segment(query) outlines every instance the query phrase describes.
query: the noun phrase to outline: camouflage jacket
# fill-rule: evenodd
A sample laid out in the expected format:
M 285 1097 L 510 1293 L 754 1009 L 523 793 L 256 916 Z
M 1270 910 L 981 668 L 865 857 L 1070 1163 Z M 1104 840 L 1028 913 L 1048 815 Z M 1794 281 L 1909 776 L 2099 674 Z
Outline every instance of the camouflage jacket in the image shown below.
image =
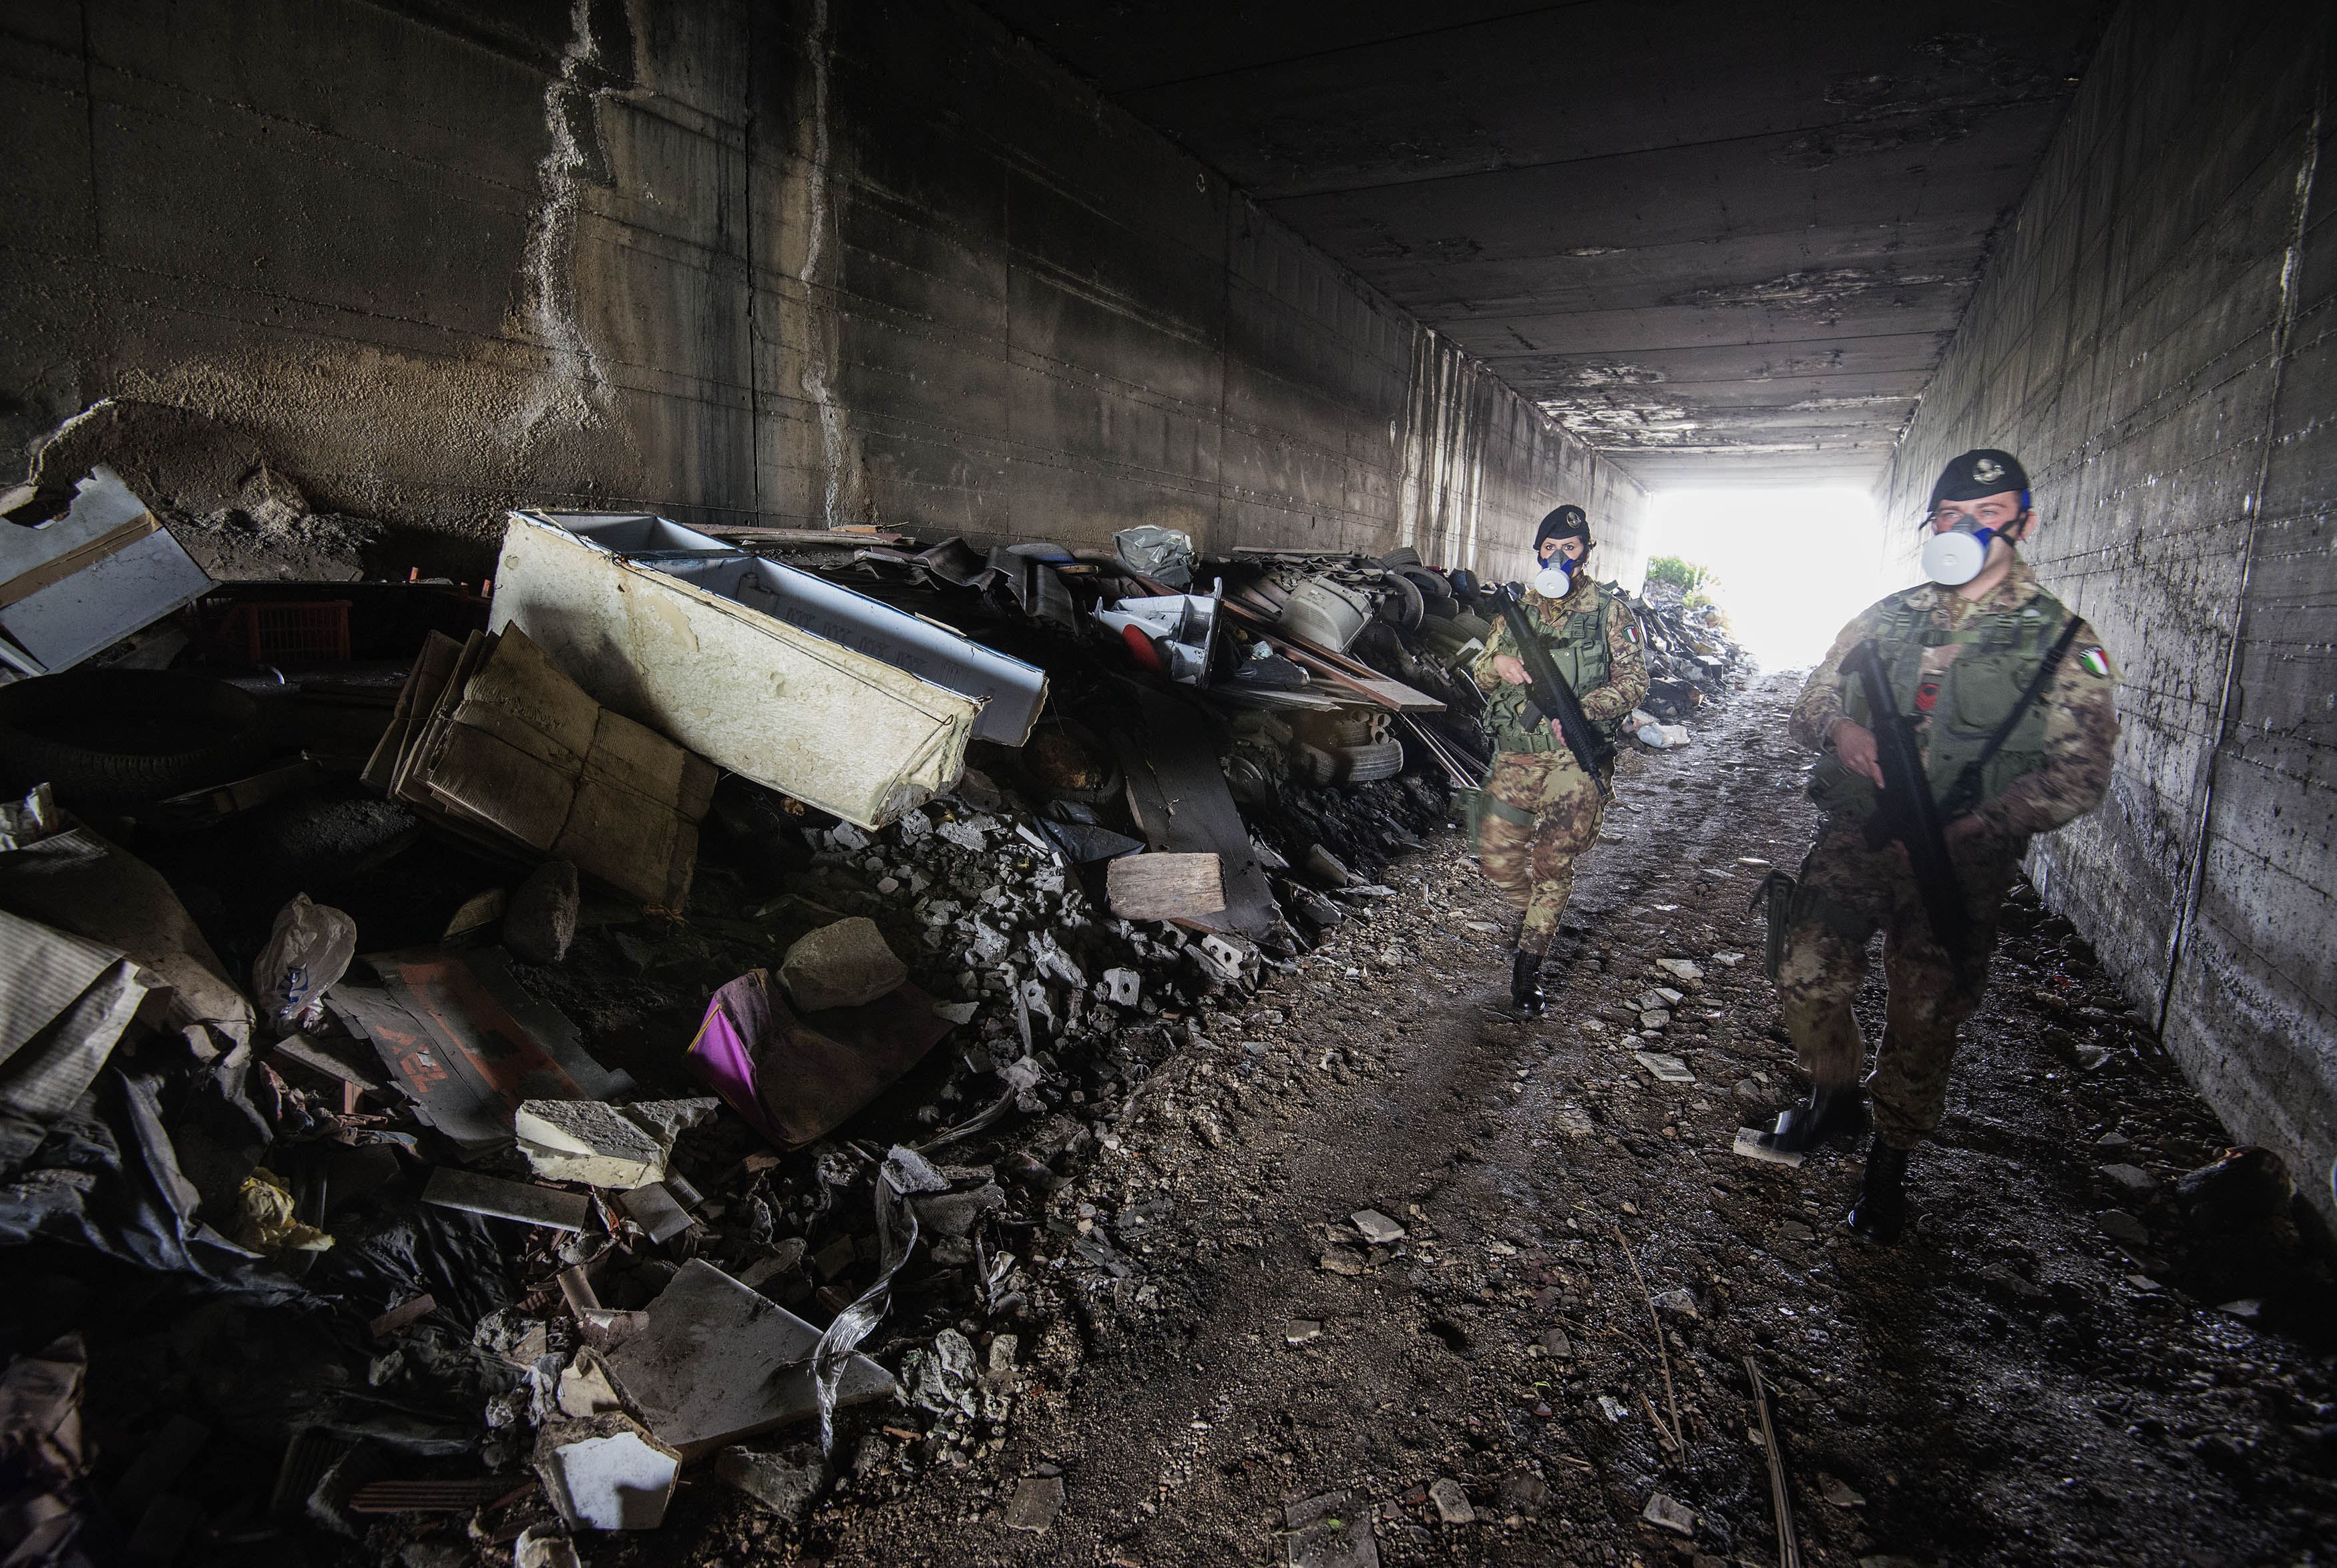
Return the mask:
M 1528 589 L 1521 603 L 1529 618 L 1554 641 L 1563 637 L 1567 620 L 1576 614 L 1595 611 L 1601 593 L 1614 599 L 1608 620 L 1607 639 L 1609 667 L 1607 681 L 1592 689 L 1576 692 L 1586 716 L 1596 725 L 1609 726 L 1624 718 L 1645 698 L 1648 687 L 1642 633 L 1637 616 L 1620 596 L 1599 585 L 1585 571 L 1564 598 L 1555 600 Z M 1494 615 L 1492 635 L 1472 666 L 1472 673 L 1481 690 L 1495 694 L 1505 684 L 1493 666 L 1498 656 L 1515 653 L 1505 618 Z
M 2117 676 L 2091 626 L 2080 622 L 2068 651 L 2037 705 L 2044 711 L 2043 762 L 1972 811 L 1990 832 L 2007 838 L 2022 838 L 2054 830 L 2097 807 L 2106 794 L 2118 728 L 2115 700 Z M 1844 716 L 1843 663 L 1851 651 L 1873 634 L 1881 603 L 1851 620 L 1807 681 L 1792 714 L 1791 729 L 1795 740 L 1815 750 L 1830 751 L 1833 726 Z M 1918 608 L 1928 610 L 1931 628 L 1938 633 L 1953 633 L 1975 617 L 2014 611 L 2044 593 L 2029 566 L 2016 556 L 2008 578 L 1980 600 L 1967 600 L 1952 588 L 1929 586 L 1911 591 Z M 1948 643 L 1924 649 L 1922 669 L 1927 677 L 1941 676 L 1962 651 L 1962 644 Z M 1920 735 L 1929 751 L 1929 716 L 1912 711 Z

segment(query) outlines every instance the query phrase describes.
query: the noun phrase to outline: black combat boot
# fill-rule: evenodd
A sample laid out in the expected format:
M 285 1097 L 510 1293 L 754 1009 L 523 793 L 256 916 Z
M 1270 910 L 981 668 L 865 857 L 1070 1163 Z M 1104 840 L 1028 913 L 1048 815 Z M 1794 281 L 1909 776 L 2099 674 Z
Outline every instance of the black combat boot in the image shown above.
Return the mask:
M 1861 1239 L 1882 1246 L 1896 1243 L 1906 1227 L 1910 1208 L 1904 1187 L 1910 1152 L 1883 1144 L 1878 1135 L 1870 1148 L 1860 1193 L 1843 1223 Z
M 1522 1017 L 1540 1017 L 1544 1010 L 1546 999 L 1540 982 L 1541 954 L 1521 950 L 1514 953 L 1511 992 L 1513 1008 Z
M 1803 1153 L 1839 1137 L 1853 1140 L 1868 1127 L 1868 1117 L 1863 1089 L 1853 1084 L 1836 1087 L 1814 1085 L 1809 1101 L 1783 1111 L 1773 1129 L 1759 1135 L 1764 1147 L 1787 1153 Z

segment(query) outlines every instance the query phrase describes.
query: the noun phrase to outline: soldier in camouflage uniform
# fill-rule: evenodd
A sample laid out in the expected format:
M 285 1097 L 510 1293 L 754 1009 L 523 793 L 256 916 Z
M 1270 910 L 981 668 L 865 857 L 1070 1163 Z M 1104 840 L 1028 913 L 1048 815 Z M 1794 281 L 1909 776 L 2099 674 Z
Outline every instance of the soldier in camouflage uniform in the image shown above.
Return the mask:
M 1603 783 L 1588 776 L 1556 729 L 1528 703 L 1525 669 L 1512 649 L 1507 621 L 1496 620 L 1493 635 L 1473 666 L 1474 678 L 1491 696 L 1487 723 L 1496 754 L 1479 806 L 1478 849 L 1481 870 L 1521 911 L 1512 965 L 1512 1004 L 1528 1016 L 1542 1010 L 1540 969 L 1571 889 L 1574 859 L 1597 840 L 1603 813 Z M 1589 721 L 1612 735 L 1646 694 L 1648 685 L 1638 617 L 1614 592 L 1595 581 L 1584 565 L 1593 543 L 1583 509 L 1569 505 L 1548 513 L 1537 531 L 1536 554 L 1541 564 L 1521 601 L 1559 671 L 1574 689 Z
M 2000 905 L 2033 834 L 2052 831 L 2097 807 L 2107 790 L 2116 735 L 2115 672 L 2093 629 L 2039 585 L 2016 549 L 2038 526 L 2025 472 L 2009 453 L 1983 449 L 1950 462 L 1932 493 L 1923 561 L 1933 581 L 1889 597 L 1851 621 L 1808 681 L 1792 715 L 1792 734 L 1824 755 L 1809 786 L 1825 818 L 1792 895 L 1776 982 L 1785 1021 L 1813 1086 L 1810 1101 L 1787 1110 L 1764 1141 L 1781 1150 L 1800 1151 L 1838 1136 L 1856 1137 L 1871 1119 L 1874 1129 L 1860 1194 L 1846 1222 L 1862 1237 L 1887 1244 L 1904 1230 L 1907 1154 L 1941 1123 L 1959 1027 L 1980 1003 Z M 1894 841 L 1871 848 L 1863 830 L 1882 780 L 1862 685 L 1843 674 L 1846 656 L 1873 638 L 1902 712 L 1916 726 L 1929 788 L 1941 800 L 1970 772 L 1969 809 L 1949 819 L 1945 833 L 1967 907 L 1970 930 L 1960 951 L 1947 950 L 1931 930 L 1904 849 Z M 1852 1009 L 1875 931 L 1883 931 L 1888 998 L 1883 1040 L 1861 1093 L 1865 1046 Z

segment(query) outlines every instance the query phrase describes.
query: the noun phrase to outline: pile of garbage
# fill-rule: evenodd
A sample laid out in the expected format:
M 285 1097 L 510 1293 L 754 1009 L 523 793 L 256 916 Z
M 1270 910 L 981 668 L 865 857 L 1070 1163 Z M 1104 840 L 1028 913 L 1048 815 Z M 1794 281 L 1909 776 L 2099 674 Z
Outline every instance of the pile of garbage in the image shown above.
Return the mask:
M 1726 616 L 1706 599 L 1689 595 L 1674 583 L 1649 581 L 1643 595 L 1628 599 L 1643 628 L 1650 688 L 1641 708 L 1632 714 L 1628 727 L 1634 737 L 1651 749 L 1661 750 L 1687 744 L 1687 722 L 1706 706 L 1743 689 L 1754 673 L 1751 657 L 1730 635 Z
M 1020 1399 L 1059 1396 L 1083 1296 L 1146 1311 L 1154 1289 L 1050 1198 L 1117 1126 L 1155 1066 L 1388 889 L 1379 880 L 1490 765 L 1471 663 L 1491 630 L 1478 581 L 1417 559 L 1259 551 L 1204 559 L 1173 530 L 1131 529 L 1108 550 L 922 541 L 877 531 L 691 530 L 659 517 L 513 513 L 492 581 L 212 581 L 119 480 L 100 470 L 61 504 L 64 534 L 1 524 L 0 737 L 0 1239 L 29 1285 L 0 1307 L 10 1391 L 0 1554 L 28 1564 L 225 1549 L 317 1528 L 389 1562 L 418 1541 L 560 1564 L 589 1531 L 654 1528 L 690 1466 L 789 1515 L 845 1478 L 912 1475 L 1000 1441 Z M 1648 622 L 1677 714 L 1725 692 L 1743 661 L 1706 619 L 1657 604 Z

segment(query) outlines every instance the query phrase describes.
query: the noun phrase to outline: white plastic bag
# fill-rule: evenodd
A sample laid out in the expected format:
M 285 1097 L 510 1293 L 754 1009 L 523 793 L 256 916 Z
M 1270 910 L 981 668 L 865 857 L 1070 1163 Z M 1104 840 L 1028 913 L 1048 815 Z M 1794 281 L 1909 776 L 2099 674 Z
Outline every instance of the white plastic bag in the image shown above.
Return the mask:
M 317 905 L 303 892 L 295 896 L 278 914 L 269 939 L 254 966 L 253 981 L 259 1009 L 284 1033 L 313 1028 L 322 1018 L 323 995 L 344 976 L 354 956 L 357 931 L 352 917 L 336 908 Z

